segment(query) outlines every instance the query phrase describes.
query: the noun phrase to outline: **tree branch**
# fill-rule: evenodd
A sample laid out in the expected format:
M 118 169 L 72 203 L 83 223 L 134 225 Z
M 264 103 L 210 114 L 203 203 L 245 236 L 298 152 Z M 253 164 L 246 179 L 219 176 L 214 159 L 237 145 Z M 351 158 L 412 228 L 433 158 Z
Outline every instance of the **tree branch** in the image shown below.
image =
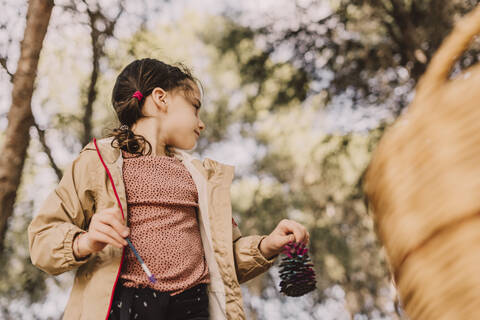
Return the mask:
M 40 129 L 35 120 L 33 126 L 36 128 L 39 135 L 39 140 L 44 149 L 44 150 L 48 157 L 51 165 L 54 170 L 56 175 L 57 175 L 58 180 L 62 179 L 63 173 L 56 164 L 54 160 L 52 155 L 51 148 L 47 145 L 45 137 L 45 130 Z
M 8 70 L 7 65 L 7 57 L 2 56 L 1 58 L 0 56 L 0 63 L 2 67 L 3 67 L 9 76 L 10 78 L 10 82 L 12 82 L 13 84 L 14 75 Z
M 105 55 L 104 48 L 106 39 L 113 36 L 114 29 L 119 18 L 125 9 L 124 5 L 124 1 L 120 1 L 120 8 L 116 16 L 112 19 L 108 18 L 96 5 L 95 11 L 87 7 L 87 14 L 89 18 L 89 26 L 91 30 L 90 34 L 92 45 L 92 69 L 87 94 L 87 101 L 85 105 L 85 112 L 83 118 L 84 134 L 82 140 L 82 144 L 85 145 L 89 142 L 92 136 L 92 125 L 91 121 L 93 113 L 93 104 L 97 96 L 97 92 L 96 85 L 98 80 L 100 65 L 100 59 Z M 97 26 L 97 21 L 103 22 L 105 29 L 100 31 Z M 85 0 L 81 0 L 86 4 L 87 4 Z

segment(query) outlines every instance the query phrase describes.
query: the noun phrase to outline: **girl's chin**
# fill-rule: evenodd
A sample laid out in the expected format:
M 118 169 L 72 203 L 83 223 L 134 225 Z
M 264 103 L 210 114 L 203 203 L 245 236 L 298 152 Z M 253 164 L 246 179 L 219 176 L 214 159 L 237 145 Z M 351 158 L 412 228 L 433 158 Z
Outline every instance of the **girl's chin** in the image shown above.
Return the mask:
M 177 145 L 174 147 L 184 150 L 190 150 L 194 149 L 197 145 L 197 141 L 196 140 L 193 142 L 189 143 L 185 143 Z
M 192 135 L 190 135 L 184 139 L 180 140 L 180 139 L 172 143 L 172 145 L 176 148 L 184 150 L 190 150 L 194 149 L 197 145 L 199 137 L 198 138 L 196 134 Z

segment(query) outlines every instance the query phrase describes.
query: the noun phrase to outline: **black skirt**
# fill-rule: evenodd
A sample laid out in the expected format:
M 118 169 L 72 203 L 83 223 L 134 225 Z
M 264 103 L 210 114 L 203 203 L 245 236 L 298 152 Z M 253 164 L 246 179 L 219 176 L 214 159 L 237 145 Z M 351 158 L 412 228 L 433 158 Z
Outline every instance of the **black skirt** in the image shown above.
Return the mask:
M 207 288 L 207 284 L 202 283 L 183 292 L 174 296 L 170 296 L 169 292 L 162 292 L 149 288 L 136 288 L 124 287 L 120 278 L 115 289 L 115 291 L 112 305 L 108 319 L 113 320 L 128 320 L 132 319 L 141 320 L 164 320 L 178 320 L 182 319 L 197 320 L 205 320 L 209 319 L 209 305 Z

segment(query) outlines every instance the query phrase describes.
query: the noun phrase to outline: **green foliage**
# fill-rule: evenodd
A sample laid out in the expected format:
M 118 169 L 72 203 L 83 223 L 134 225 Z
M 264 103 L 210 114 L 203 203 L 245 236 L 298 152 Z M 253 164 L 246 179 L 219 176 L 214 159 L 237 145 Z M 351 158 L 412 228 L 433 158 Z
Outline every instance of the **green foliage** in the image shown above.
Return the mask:
M 226 19 L 221 35 L 208 33 L 204 37 L 204 41 L 215 44 L 220 54 L 224 56 L 228 55 L 233 56 L 238 72 L 241 77 L 240 85 L 247 88 L 247 103 L 241 110 L 237 110 L 242 121 L 250 123 L 254 122 L 258 116 L 293 103 L 297 104 L 304 100 L 309 89 L 310 77 L 304 70 L 292 67 L 291 63 L 273 63 L 270 56 L 273 50 L 260 50 L 255 44 L 254 39 L 255 33 L 247 27 L 243 27 Z
M 32 211 L 33 205 L 33 201 L 29 201 L 22 203 L 17 203 L 15 215 L 9 222 L 9 231 L 7 234 L 4 251 L 1 253 L 0 268 L 0 296 L 8 299 L 0 299 L 0 308 L 4 308 L 8 305 L 10 300 L 26 298 L 28 303 L 32 303 L 42 301 L 45 296 L 46 285 L 45 280 L 48 276 L 47 274 L 32 265 L 28 250 L 28 242 L 26 230 L 29 222 L 28 213 Z
M 305 76 L 298 77 L 291 85 L 299 91 L 298 97 L 304 96 L 304 84 L 311 80 L 318 83 L 312 93 L 326 92 L 329 101 L 345 92 L 359 107 L 376 105 L 382 108 L 387 108 L 398 114 L 410 101 L 409 95 L 441 42 L 451 30 L 455 21 L 475 6 L 478 1 L 464 0 L 425 0 L 419 1 L 397 0 L 339 0 L 330 2 L 332 10 L 326 11 L 324 2 L 314 1 L 305 6 L 297 4 L 292 16 L 296 17 L 295 22 L 284 28 L 279 28 L 274 16 L 262 19 L 263 25 L 254 29 L 247 26 L 237 26 L 232 23 L 223 38 L 219 39 L 219 49 L 225 52 L 244 52 L 239 45 L 245 38 L 250 41 L 261 40 L 264 45 L 264 49 L 245 62 L 240 59 L 242 74 L 247 82 L 262 82 L 268 78 L 270 67 L 267 62 L 285 43 L 293 48 L 292 54 L 286 61 L 298 67 L 298 72 L 306 72 Z M 461 59 L 456 69 L 468 67 L 478 61 L 479 45 L 477 41 Z M 325 12 L 321 18 L 314 12 Z

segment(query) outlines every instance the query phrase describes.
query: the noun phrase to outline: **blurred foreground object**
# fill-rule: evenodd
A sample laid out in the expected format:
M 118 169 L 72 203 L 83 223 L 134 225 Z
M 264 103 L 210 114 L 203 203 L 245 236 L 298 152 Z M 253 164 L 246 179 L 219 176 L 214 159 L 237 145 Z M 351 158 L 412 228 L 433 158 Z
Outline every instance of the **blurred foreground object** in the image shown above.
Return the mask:
M 384 245 L 404 309 L 411 319 L 433 320 L 446 319 L 476 319 L 480 313 L 480 203 L 480 89 L 480 64 L 474 65 L 452 80 L 447 79 L 455 62 L 480 30 L 480 5 L 471 12 L 460 20 L 434 56 L 426 72 L 420 80 L 416 90 L 416 95 L 408 109 L 386 133 L 381 140 L 366 174 L 365 190 L 373 209 L 377 232 Z

